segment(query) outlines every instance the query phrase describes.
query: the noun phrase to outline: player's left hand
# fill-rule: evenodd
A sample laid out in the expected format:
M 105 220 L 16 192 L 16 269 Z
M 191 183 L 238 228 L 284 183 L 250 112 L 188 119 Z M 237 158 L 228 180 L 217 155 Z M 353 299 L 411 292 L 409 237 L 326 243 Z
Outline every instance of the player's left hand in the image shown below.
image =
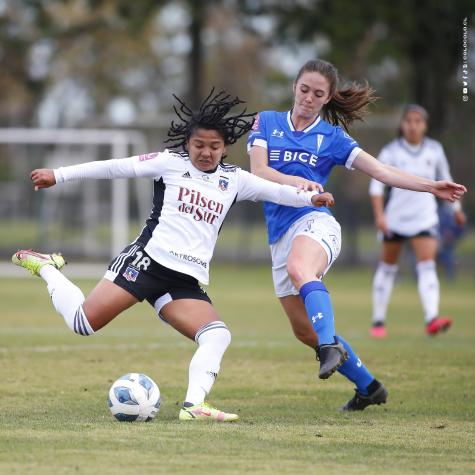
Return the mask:
M 324 206 L 329 207 L 333 206 L 334 204 L 334 199 L 331 193 L 327 192 L 322 193 L 318 194 L 312 196 L 312 204 L 316 207 Z
M 306 178 L 298 177 L 294 177 L 294 184 L 297 188 L 298 192 L 305 191 L 317 191 L 321 193 L 325 192 L 323 187 L 320 183 L 305 179 Z
M 431 191 L 436 197 L 453 202 L 460 199 L 467 191 L 466 187 L 460 184 L 455 183 L 448 181 L 445 180 L 441 181 L 436 181 L 432 187 Z

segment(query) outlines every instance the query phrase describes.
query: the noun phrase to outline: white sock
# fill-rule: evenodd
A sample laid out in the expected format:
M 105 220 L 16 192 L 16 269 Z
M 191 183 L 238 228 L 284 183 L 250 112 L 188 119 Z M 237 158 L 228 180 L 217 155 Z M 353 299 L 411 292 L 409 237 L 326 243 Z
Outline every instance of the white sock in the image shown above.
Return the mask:
M 196 334 L 195 339 L 199 346 L 194 355 L 190 363 L 189 370 L 189 383 L 185 401 L 194 405 L 202 403 L 210 391 L 214 383 L 220 368 L 220 363 L 225 352 L 231 341 L 231 334 L 223 321 L 214 321 L 202 327 Z
M 440 296 L 439 283 L 436 270 L 436 264 L 434 260 L 419 261 L 416 266 L 418 285 L 418 290 L 424 313 L 424 318 L 426 323 L 430 322 L 433 318 L 437 316 L 439 312 L 439 300 Z
M 85 299 L 84 295 L 80 289 L 69 280 L 57 269 L 51 265 L 43 265 L 40 270 L 40 276 L 46 281 L 48 290 L 54 306 L 56 310 L 64 319 L 69 328 L 75 333 L 86 336 L 94 333 L 83 311 L 82 304 Z
M 373 314 L 372 318 L 373 324 L 379 322 L 384 322 L 386 318 L 386 314 L 389 301 L 398 269 L 398 265 L 393 265 L 380 261 L 379 263 L 373 279 Z

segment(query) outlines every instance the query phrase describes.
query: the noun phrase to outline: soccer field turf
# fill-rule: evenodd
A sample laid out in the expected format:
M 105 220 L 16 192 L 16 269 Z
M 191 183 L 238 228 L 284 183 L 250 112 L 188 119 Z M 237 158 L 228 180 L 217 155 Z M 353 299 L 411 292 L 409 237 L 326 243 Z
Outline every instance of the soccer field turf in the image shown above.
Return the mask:
M 332 270 L 326 281 L 334 302 L 338 332 L 347 338 L 375 376 L 384 382 L 389 391 L 388 405 L 369 408 L 361 413 L 341 414 L 336 410 L 353 395 L 352 385 L 338 374 L 323 382 L 317 379 L 317 366 L 312 351 L 296 341 L 273 293 L 269 268 L 216 266 L 212 271 L 209 292 L 220 314 L 232 331 L 233 341 L 223 360 L 222 370 L 209 400 L 221 409 L 240 413 L 241 420 L 236 424 L 179 423 L 177 402 L 183 399 L 187 383 L 187 368 L 196 345 L 156 319 L 148 303 L 135 306 L 93 337 L 74 336 L 53 309 L 42 280 L 33 277 L 23 280 L 0 279 L 0 353 L 2 373 L 0 428 L 0 473 L 50 474 L 93 473 L 233 474 L 248 473 L 296 474 L 313 473 L 398 474 L 475 473 L 474 323 L 473 314 L 475 300 L 473 275 L 452 286 L 442 283 L 442 313 L 451 313 L 456 320 L 450 332 L 434 339 L 425 336 L 416 286 L 408 277 L 396 286 L 389 311 L 388 340 L 372 341 L 368 336 L 371 276 L 369 272 Z M 162 395 L 162 406 L 156 421 L 149 423 L 119 423 L 108 413 L 107 392 L 112 381 L 126 372 L 143 372 L 158 382 Z M 85 292 L 92 288 L 93 281 L 77 281 Z

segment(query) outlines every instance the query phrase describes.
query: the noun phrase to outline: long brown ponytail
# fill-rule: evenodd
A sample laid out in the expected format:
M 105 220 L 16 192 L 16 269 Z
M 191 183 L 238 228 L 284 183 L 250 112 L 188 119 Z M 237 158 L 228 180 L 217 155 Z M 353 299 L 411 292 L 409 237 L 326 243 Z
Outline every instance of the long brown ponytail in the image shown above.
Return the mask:
M 322 107 L 321 114 L 324 119 L 333 125 L 342 125 L 346 131 L 355 120 L 363 120 L 368 111 L 368 106 L 377 100 L 373 90 L 366 81 L 363 85 L 356 83 L 352 83 L 342 88 L 338 88 L 339 77 L 337 69 L 330 63 L 323 60 L 310 60 L 302 66 L 297 75 L 295 82 L 296 84 L 304 72 L 318 72 L 328 80 L 330 87 L 330 92 L 331 100 Z

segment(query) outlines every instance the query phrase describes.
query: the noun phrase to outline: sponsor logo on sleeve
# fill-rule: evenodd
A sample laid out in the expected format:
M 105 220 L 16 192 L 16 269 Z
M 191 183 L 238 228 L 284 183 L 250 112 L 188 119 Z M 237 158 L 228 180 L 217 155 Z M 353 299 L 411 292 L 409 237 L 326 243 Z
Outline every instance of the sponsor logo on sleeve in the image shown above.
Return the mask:
M 139 156 L 139 160 L 140 162 L 150 160 L 155 158 L 160 154 L 157 152 L 152 152 L 154 153 L 143 154 Z
M 255 131 L 259 129 L 259 124 L 260 118 L 259 114 L 257 114 L 254 121 L 252 128 L 253 131 Z

